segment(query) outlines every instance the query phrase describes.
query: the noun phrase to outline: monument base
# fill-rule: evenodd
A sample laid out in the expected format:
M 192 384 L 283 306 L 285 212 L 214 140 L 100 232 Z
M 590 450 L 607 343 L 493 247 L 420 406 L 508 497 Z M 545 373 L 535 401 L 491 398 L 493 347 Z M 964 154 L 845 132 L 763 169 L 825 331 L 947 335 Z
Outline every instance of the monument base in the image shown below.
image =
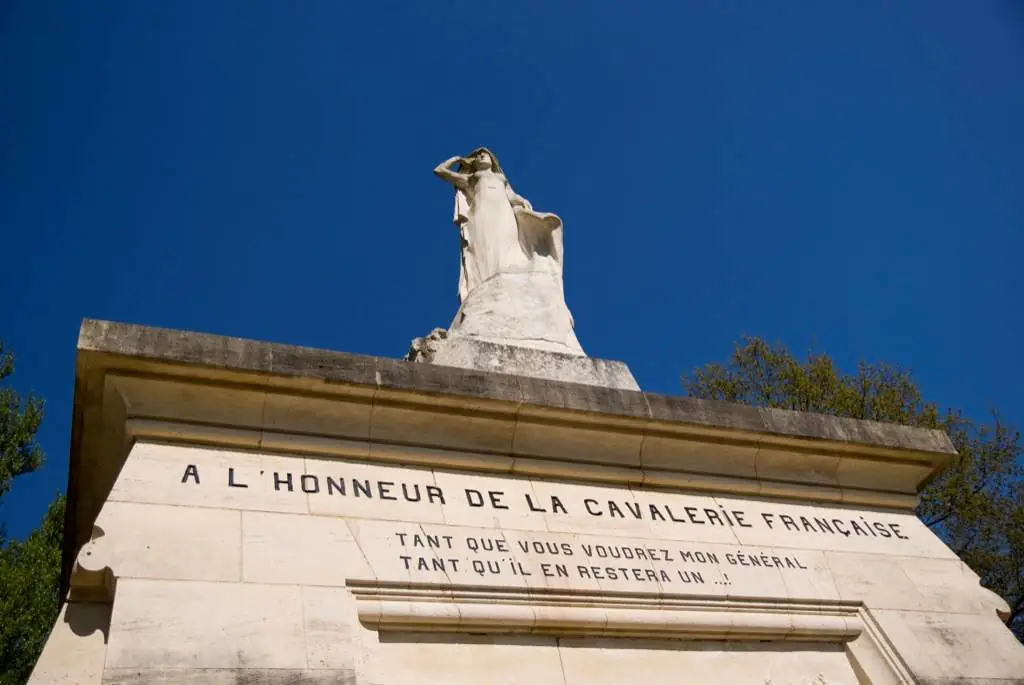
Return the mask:
M 328 685 L 523 685 L 620 685 L 637 681 L 790 685 L 1024 685 L 1024 650 L 1002 621 L 1011 609 L 914 513 L 920 487 L 957 455 L 942 431 L 521 377 L 265 342 L 86 320 L 78 344 L 62 570 L 64 606 L 29 682 L 33 685 Z M 504 372 L 518 364 L 542 366 L 527 350 L 514 349 L 502 358 Z M 437 334 L 413 350 L 432 354 L 450 340 Z M 469 340 L 470 362 L 479 365 L 487 350 Z
M 586 357 L 517 346 L 494 343 L 461 336 L 455 335 L 430 340 L 429 349 L 420 348 L 418 354 L 412 355 L 412 360 L 438 365 L 515 375 L 626 390 L 639 391 L 639 386 L 624 362 Z

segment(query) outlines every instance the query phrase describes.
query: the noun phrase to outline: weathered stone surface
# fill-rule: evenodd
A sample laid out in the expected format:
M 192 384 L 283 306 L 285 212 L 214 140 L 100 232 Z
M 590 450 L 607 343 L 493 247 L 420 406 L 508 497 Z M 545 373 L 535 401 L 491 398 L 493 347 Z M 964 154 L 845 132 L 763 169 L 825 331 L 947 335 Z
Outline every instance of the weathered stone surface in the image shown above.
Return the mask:
M 675 397 L 649 393 L 645 393 L 651 417 L 654 421 L 666 423 L 681 423 L 704 426 L 710 428 L 720 428 L 756 432 L 763 432 L 767 428 L 757 407 L 684 397 Z
M 111 500 L 105 504 L 97 521 L 97 530 L 104 532 L 84 547 L 78 558 L 78 566 L 91 570 L 102 568 L 116 569 L 117 577 L 238 582 L 242 576 L 241 515 L 237 512 L 221 508 L 168 506 L 148 503 L 144 504 Z M 153 462 L 148 463 L 159 473 L 166 473 Z M 149 481 L 160 486 L 159 477 Z
M 344 354 L 289 345 L 271 345 L 269 352 L 269 371 L 275 374 L 313 379 L 327 383 L 366 384 L 368 379 L 373 377 L 376 372 L 376 358 L 352 354 Z
M 467 401 L 478 400 L 489 400 L 517 404 L 522 401 L 517 377 L 511 375 L 490 373 L 483 370 L 465 369 L 429 364 L 414 363 L 401 360 L 378 359 L 374 381 L 379 390 L 406 391 L 414 386 L 424 393 L 459 397 Z
M 552 383 L 545 379 L 536 377 L 520 376 L 518 380 L 523 402 L 522 410 L 530 412 L 532 407 L 543 407 L 547 409 L 562 409 L 601 415 L 645 419 L 648 415 L 647 400 L 645 395 L 627 388 L 620 388 L 611 383 Z M 601 360 L 588 359 L 592 362 Z
M 563 642 L 561 651 L 566 685 L 590 685 L 597 682 L 614 683 L 636 682 L 635 664 L 643 662 L 643 679 L 655 682 L 676 682 L 684 672 L 687 681 L 697 683 L 724 682 L 755 685 L 853 685 L 859 681 L 840 645 L 800 644 L 781 646 L 769 643 L 728 643 L 716 645 L 698 642 L 680 645 L 651 640 L 572 639 Z
M 212 366 L 227 370 L 263 372 L 277 378 L 313 378 L 371 388 L 438 393 L 516 403 L 523 401 L 519 383 L 514 376 L 373 357 L 204 334 L 85 319 L 79 339 L 80 358 L 91 353 L 176 366 Z M 943 432 L 929 429 L 821 416 L 808 420 L 802 413 L 783 410 L 763 410 L 737 404 L 644 393 L 644 400 L 633 403 L 633 416 L 667 424 L 687 424 L 804 438 L 828 440 L 844 434 L 850 443 L 897 449 L 948 452 L 955 451 Z M 542 406 L 564 406 L 565 400 L 546 403 L 543 397 L 563 397 L 586 391 L 582 384 L 546 379 L 544 388 L 533 383 L 532 403 Z M 274 358 L 285 358 L 287 362 L 275 367 Z
M 434 328 L 428 336 L 414 338 L 404 360 L 416 362 L 431 362 L 436 351 L 448 336 L 447 330 L 442 328 Z
M 273 347 L 288 348 L 269 343 L 231 337 L 122 323 L 86 319 L 83 323 L 78 338 L 78 350 L 184 364 L 190 364 L 248 371 L 267 372 L 272 370 L 271 356 Z M 310 361 L 307 355 L 305 365 L 309 365 Z
M 639 387 L 626 366 L 621 362 L 603 360 L 528 347 L 503 344 L 461 336 L 452 336 L 438 344 L 429 361 L 433 364 L 573 383 L 593 385 L 638 391 Z
M 108 668 L 104 676 L 103 685 L 178 685 L 185 683 L 192 685 L 358 685 L 355 675 L 351 669 L 271 669 L 249 668 L 219 669 L 159 668 Z
M 30 676 L 30 682 L 36 685 L 100 685 L 104 675 L 104 666 L 110 621 L 111 607 L 105 604 L 70 602 L 63 606 L 49 638 Z
M 338 526 L 335 517 L 295 515 L 253 511 L 241 513 L 243 534 L 241 542 L 244 560 L 244 581 L 250 583 L 287 584 L 310 586 L 332 586 L 343 584 L 346 577 L 365 577 L 370 571 L 355 542 L 345 526 Z M 317 549 L 317 555 L 309 555 L 308 549 Z
M 301 592 L 298 586 L 245 583 L 216 583 L 157 580 L 124 579 L 119 581 L 107 647 L 106 667 L 113 669 L 168 669 L 184 667 L 202 669 L 305 669 L 307 665 L 304 640 Z
M 909 667 L 923 682 L 940 683 L 997 683 L 1001 685 L 1018 685 L 1024 681 L 1024 649 L 1007 629 L 989 617 L 969 614 L 922 611 L 884 610 L 872 612 L 888 637 L 900 644 L 914 644 L 914 649 L 900 652 Z

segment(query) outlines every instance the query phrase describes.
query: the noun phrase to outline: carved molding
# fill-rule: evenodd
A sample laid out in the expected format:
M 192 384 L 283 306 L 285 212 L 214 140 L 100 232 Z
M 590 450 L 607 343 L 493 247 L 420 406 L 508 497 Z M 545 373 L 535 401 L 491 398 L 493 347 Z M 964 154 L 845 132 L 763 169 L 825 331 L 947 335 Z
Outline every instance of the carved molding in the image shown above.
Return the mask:
M 591 423 L 592 418 L 533 408 L 502 412 L 461 405 L 450 398 L 433 398 L 435 404 L 382 394 L 370 401 L 365 395 L 291 393 L 276 387 L 160 379 L 121 373 L 108 373 L 104 387 L 115 390 L 125 408 L 124 427 L 128 442 L 139 439 L 403 463 L 522 475 L 672 488 L 912 510 L 917 502 L 916 488 L 935 466 L 917 454 L 865 448 L 863 455 L 852 452 L 849 445 L 743 433 L 687 425 L 670 432 L 625 419 L 604 417 L 600 423 Z M 646 454 L 652 450 L 658 453 L 700 454 L 699 465 L 684 458 L 666 460 Z M 717 463 L 734 465 L 718 470 L 709 466 Z M 275 407 L 268 421 L 267 406 Z
M 110 564 L 109 556 L 106 552 L 108 541 L 102 528 L 94 526 L 90 541 L 83 546 L 78 555 L 70 577 L 70 590 L 69 601 L 84 602 L 109 603 L 113 601 L 116 585 L 116 578 Z
M 742 639 L 819 641 L 842 644 L 856 639 L 864 629 L 859 616 L 860 602 L 791 602 L 776 600 L 714 599 L 680 596 L 567 592 L 550 590 L 478 587 L 472 588 L 349 580 L 347 586 L 356 599 L 359 619 L 366 627 L 379 631 L 465 632 L 495 634 L 528 633 L 565 636 L 652 637 L 667 639 Z
M 724 640 L 791 641 L 842 644 L 854 670 L 865 682 L 911 685 L 915 682 L 907 667 L 861 601 L 791 601 L 751 598 L 714 598 L 677 595 L 657 596 L 627 593 L 602 593 L 478 586 L 474 587 L 384 582 L 349 578 L 346 585 L 356 600 L 358 618 L 366 628 L 380 632 L 438 632 L 501 635 L 526 633 L 562 637 L 610 637 L 689 640 Z
M 897 683 L 901 685 L 916 685 L 917 681 L 912 675 L 909 668 L 885 634 L 882 628 L 874 619 L 867 607 L 861 605 L 858 615 L 861 619 L 863 631 L 858 639 L 846 645 L 846 653 L 852 665 L 863 681 L 870 683 Z

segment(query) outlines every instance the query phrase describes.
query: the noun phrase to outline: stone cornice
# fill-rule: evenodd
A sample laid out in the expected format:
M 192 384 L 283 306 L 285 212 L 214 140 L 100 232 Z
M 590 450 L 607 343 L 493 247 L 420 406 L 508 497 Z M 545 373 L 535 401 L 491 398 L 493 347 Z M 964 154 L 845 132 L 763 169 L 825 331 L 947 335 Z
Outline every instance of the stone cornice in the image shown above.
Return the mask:
M 876 449 L 952 454 L 955 450 L 942 431 L 782 410 L 756 408 L 738 404 L 661 395 L 413 363 L 398 360 L 199 333 L 85 319 L 79 336 L 79 368 L 103 363 L 105 357 L 112 367 L 155 372 L 187 378 L 232 381 L 298 389 L 323 389 L 329 386 L 363 387 L 368 394 L 407 393 L 418 396 L 445 395 L 460 403 L 478 401 L 482 406 L 491 404 L 500 411 L 522 406 L 525 410 L 579 412 L 602 422 L 619 418 L 641 428 L 677 428 L 684 425 L 733 433 L 737 431 L 812 442 L 825 441 L 857 451 Z
M 64 559 L 67 572 L 79 546 L 90 538 L 93 522 L 133 441 L 141 439 L 341 457 L 528 475 L 907 509 L 913 507 L 918 490 L 955 452 L 946 435 L 939 431 L 512 376 L 195 333 L 89 320 L 82 324 L 78 348 L 69 484 L 68 533 Z

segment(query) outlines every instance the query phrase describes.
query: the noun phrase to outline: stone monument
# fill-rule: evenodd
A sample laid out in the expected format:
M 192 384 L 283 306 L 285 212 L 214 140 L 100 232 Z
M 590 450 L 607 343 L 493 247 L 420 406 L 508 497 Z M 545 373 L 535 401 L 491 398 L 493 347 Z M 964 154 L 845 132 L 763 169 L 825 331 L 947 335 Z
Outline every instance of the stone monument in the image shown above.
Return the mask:
M 588 359 L 581 350 L 563 294 L 561 220 L 535 211 L 509 187 L 492 153 L 484 150 L 442 164 L 436 172 L 456 186 L 456 216 L 463 240 L 459 311 L 451 327 L 413 345 L 412 362 L 93 320 L 82 324 L 77 352 L 61 610 L 30 684 L 349 685 L 620 685 L 645 681 L 778 685 L 1007 685 L 1024 682 L 1024 650 L 999 619 L 1009 608 L 913 514 L 918 492 L 955 453 L 943 432 L 639 392 L 624 365 Z
M 624 363 L 587 358 L 575 334 L 574 320 L 565 301 L 563 282 L 564 251 L 563 222 L 556 214 L 535 212 L 530 202 L 513 190 L 493 152 L 481 146 L 465 157 L 455 156 L 435 167 L 435 174 L 455 188 L 454 221 L 460 234 L 459 308 L 448 330 L 436 329 L 427 337 L 414 340 L 408 358 L 415 361 L 638 390 L 638 385 Z

